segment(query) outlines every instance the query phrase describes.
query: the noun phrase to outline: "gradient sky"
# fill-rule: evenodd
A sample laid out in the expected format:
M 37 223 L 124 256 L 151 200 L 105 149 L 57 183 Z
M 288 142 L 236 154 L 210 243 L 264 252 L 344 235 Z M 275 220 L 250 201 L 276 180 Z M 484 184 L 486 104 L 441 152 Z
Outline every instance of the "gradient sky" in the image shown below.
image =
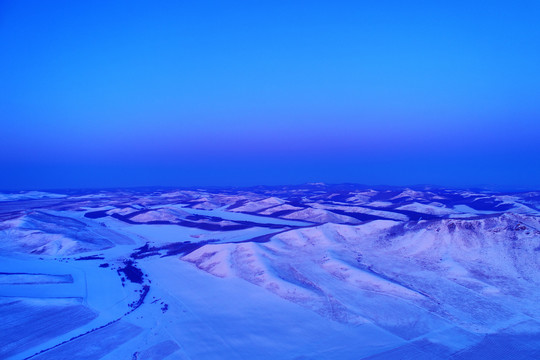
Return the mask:
M 290 184 L 314 181 L 396 185 L 433 184 L 448 186 L 491 186 L 540 188 L 540 2 L 532 1 L 49 1 L 2 0 L 0 6 L 0 190 L 161 185 L 180 186 Z

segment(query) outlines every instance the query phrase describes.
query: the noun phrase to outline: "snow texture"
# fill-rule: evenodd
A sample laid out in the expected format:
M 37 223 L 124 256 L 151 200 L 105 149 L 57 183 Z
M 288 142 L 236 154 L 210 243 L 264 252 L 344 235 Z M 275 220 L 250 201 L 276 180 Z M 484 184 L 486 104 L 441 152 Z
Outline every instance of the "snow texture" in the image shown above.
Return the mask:
M 504 193 L 439 189 L 367 189 L 350 185 L 332 186 L 318 183 L 301 186 L 231 190 L 177 189 L 138 191 L 123 190 L 63 195 L 37 192 L 0 195 L 0 359 L 451 359 L 540 359 L 540 192 Z

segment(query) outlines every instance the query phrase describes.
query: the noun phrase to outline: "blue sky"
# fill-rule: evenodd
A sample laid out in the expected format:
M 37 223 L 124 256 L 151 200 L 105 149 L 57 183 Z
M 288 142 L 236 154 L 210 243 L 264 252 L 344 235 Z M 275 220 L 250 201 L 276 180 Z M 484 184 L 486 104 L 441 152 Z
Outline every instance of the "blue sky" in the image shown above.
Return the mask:
M 155 185 L 181 186 L 283 184 L 314 181 L 396 185 L 433 184 L 452 186 L 494 185 L 498 186 L 540 188 L 540 69 L 540 26 L 540 3 L 536 1 L 369 1 L 198 1 L 194 2 L 92 1 L 22 1 L 0 1 L 0 164 L 0 189 L 104 187 Z

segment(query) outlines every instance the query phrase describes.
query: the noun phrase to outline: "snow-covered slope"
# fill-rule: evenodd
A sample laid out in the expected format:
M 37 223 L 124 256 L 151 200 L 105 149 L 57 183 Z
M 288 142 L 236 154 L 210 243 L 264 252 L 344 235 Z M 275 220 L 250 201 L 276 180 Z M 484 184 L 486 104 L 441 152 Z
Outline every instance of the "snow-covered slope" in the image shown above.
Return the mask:
M 37 191 L 26 191 L 28 192 L 12 193 L 0 193 L 0 201 L 15 201 L 24 200 L 45 199 L 49 199 L 64 198 L 68 196 L 66 195 L 53 193 Z
M 280 205 L 274 206 L 259 212 L 259 214 L 264 215 L 270 215 L 274 214 L 278 212 L 287 211 L 292 211 L 301 210 L 304 208 L 286 204 L 282 204 L 284 205 Z
M 350 216 L 340 215 L 327 210 L 316 208 L 309 208 L 300 210 L 283 216 L 283 218 L 300 220 L 305 220 L 318 223 L 325 223 L 329 222 L 336 223 L 344 223 L 355 224 L 360 222 L 360 221 Z
M 332 320 L 353 325 L 370 323 L 407 340 L 449 328 L 463 329 L 473 334 L 489 334 L 529 319 L 540 317 L 539 301 L 540 269 L 540 223 L 538 218 L 512 215 L 477 220 L 444 220 L 432 222 L 421 222 L 409 227 L 398 222 L 377 221 L 357 226 L 330 224 L 284 232 L 275 236 L 267 243 L 207 245 L 181 258 L 202 270 L 219 277 L 243 279 L 289 301 L 296 303 Z
M 265 209 L 284 204 L 284 200 L 274 197 L 270 197 L 265 199 L 254 201 L 249 201 L 239 206 L 235 207 L 229 207 L 229 211 L 242 212 L 256 212 Z
M 446 215 L 455 214 L 457 210 L 446 208 L 443 204 L 439 203 L 434 203 L 424 204 L 413 202 L 413 203 L 396 207 L 396 210 L 400 210 L 411 211 L 431 215 L 435 215 L 442 216 Z
M 159 221 L 163 221 L 176 222 L 190 215 L 189 213 L 178 209 L 170 208 L 159 208 L 159 209 L 142 212 L 136 215 L 130 217 L 130 220 L 136 222 L 143 223 Z

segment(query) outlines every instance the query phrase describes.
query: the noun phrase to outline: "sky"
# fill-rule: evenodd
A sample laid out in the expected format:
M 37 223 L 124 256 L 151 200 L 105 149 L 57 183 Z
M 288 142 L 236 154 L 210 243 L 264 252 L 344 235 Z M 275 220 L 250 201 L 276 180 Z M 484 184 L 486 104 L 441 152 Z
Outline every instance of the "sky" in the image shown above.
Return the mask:
M 150 186 L 235 186 L 293 184 L 312 182 L 400 185 L 429 184 L 454 187 L 487 186 L 540 189 L 540 15 L 539 1 L 154 1 L 48 1 L 0 0 L 0 190 Z

